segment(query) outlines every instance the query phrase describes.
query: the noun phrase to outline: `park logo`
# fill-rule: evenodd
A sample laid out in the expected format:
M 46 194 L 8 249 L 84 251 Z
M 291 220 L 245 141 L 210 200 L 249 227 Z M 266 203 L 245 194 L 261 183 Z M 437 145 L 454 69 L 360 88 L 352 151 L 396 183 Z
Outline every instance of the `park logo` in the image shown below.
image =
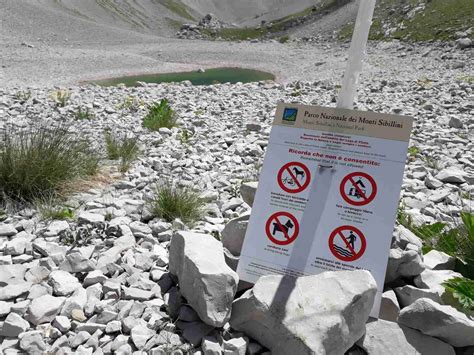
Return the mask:
M 283 114 L 282 121 L 283 119 L 284 123 L 292 124 L 296 121 L 298 110 L 297 108 L 285 108 Z

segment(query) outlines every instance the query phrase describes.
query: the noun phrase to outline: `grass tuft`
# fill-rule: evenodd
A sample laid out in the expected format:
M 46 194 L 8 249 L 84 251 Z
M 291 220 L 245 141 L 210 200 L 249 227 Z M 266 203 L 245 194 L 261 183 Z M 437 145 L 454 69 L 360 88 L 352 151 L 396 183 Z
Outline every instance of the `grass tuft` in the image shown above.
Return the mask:
M 3 141 L 0 145 L 0 196 L 5 196 L 14 200 L 31 202 L 44 196 L 55 195 L 62 187 L 77 178 L 81 178 L 95 174 L 97 170 L 99 158 L 98 154 L 94 151 L 89 142 L 71 134 L 66 127 L 50 127 L 41 126 L 30 130 L 22 130 L 7 128 L 4 134 Z
M 143 126 L 149 130 L 156 131 L 163 127 L 167 128 L 171 128 L 176 126 L 177 121 L 176 116 L 174 111 L 169 104 L 168 100 L 162 99 L 159 103 L 155 103 L 150 107 L 149 111 L 143 120 Z
M 154 190 L 154 196 L 149 205 L 149 209 L 154 216 L 162 218 L 170 222 L 177 218 L 187 224 L 191 224 L 198 220 L 202 217 L 204 209 L 204 201 L 200 198 L 198 193 L 190 188 L 174 186 L 169 182 L 163 185 L 156 186 Z
M 24 104 L 25 103 L 31 98 L 32 94 L 30 90 L 24 90 L 26 91 L 21 90 L 15 93 L 15 98 L 20 104 Z
M 138 110 L 145 105 L 145 102 L 134 96 L 126 96 L 122 102 L 116 106 L 117 109 L 122 110 L 128 111 L 132 113 L 140 111 Z
M 56 90 L 50 94 L 50 98 L 55 102 L 58 107 L 65 107 L 71 96 L 70 92 L 67 90 Z
M 53 197 L 46 198 L 40 199 L 35 202 L 36 207 L 40 214 L 43 219 L 59 220 L 63 220 L 74 219 L 75 215 L 74 211 L 70 208 L 60 205 L 57 200 Z
M 94 115 L 90 110 L 89 108 L 83 108 L 79 106 L 75 111 L 74 110 L 73 116 L 75 120 L 91 120 L 94 116 Z
M 104 134 L 107 156 L 109 159 L 116 160 L 120 159 L 120 171 L 124 172 L 128 170 L 131 164 L 137 157 L 139 153 L 138 138 L 136 137 L 127 137 L 126 135 L 121 137 L 117 137 L 111 134 L 107 129 Z

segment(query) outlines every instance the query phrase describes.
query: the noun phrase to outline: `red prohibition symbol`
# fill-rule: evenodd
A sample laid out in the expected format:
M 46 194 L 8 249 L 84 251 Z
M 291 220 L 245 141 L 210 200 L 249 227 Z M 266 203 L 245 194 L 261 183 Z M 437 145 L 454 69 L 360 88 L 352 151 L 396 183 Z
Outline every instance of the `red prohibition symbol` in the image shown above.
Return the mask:
M 285 192 L 292 193 L 297 193 L 301 192 L 307 188 L 310 182 L 311 178 L 311 174 L 307 166 L 302 163 L 298 162 L 291 162 L 284 165 L 279 171 L 277 176 L 277 180 L 279 185 Z
M 291 214 L 287 212 L 277 212 L 270 216 L 266 223 L 266 227 L 265 228 L 267 237 L 274 243 L 278 245 L 287 245 L 292 243 L 297 238 L 299 231 L 299 224 L 297 219 Z
M 364 234 L 357 228 L 349 225 L 345 225 L 337 228 L 331 233 L 328 242 L 331 253 L 338 259 L 342 261 L 349 262 L 357 260 L 364 254 L 366 247 L 366 240 Z
M 340 193 L 343 199 L 348 203 L 352 205 L 359 206 L 366 205 L 373 201 L 376 195 L 377 191 L 377 186 L 375 181 L 369 174 L 362 172 L 353 172 L 344 177 L 340 185 Z

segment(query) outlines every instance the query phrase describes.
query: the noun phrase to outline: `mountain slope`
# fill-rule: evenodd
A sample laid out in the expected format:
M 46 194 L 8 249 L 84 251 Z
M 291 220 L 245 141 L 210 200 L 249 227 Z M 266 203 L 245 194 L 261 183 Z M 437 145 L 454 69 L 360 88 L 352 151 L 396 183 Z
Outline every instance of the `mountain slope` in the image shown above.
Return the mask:
M 370 34 L 371 39 L 381 40 L 386 39 L 397 39 L 413 41 L 450 40 L 456 38 L 456 32 L 461 32 L 466 31 L 472 28 L 470 36 L 472 38 L 474 34 L 474 1 L 470 0 L 378 0 Z M 347 39 L 352 35 L 353 21 L 342 28 L 340 32 L 340 38 Z

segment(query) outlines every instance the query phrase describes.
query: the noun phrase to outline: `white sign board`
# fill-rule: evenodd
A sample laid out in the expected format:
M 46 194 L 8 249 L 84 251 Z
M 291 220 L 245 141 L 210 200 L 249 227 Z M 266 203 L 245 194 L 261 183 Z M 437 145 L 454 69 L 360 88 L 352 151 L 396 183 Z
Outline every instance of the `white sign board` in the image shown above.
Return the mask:
M 238 266 L 238 274 L 242 280 L 255 283 L 260 276 L 270 274 L 308 275 L 321 273 L 326 270 L 344 270 L 365 269 L 371 272 L 378 284 L 378 295 L 371 315 L 377 317 L 382 293 L 389 251 L 399 198 L 412 122 L 412 118 L 408 117 L 336 108 L 279 104 L 277 110 Z

